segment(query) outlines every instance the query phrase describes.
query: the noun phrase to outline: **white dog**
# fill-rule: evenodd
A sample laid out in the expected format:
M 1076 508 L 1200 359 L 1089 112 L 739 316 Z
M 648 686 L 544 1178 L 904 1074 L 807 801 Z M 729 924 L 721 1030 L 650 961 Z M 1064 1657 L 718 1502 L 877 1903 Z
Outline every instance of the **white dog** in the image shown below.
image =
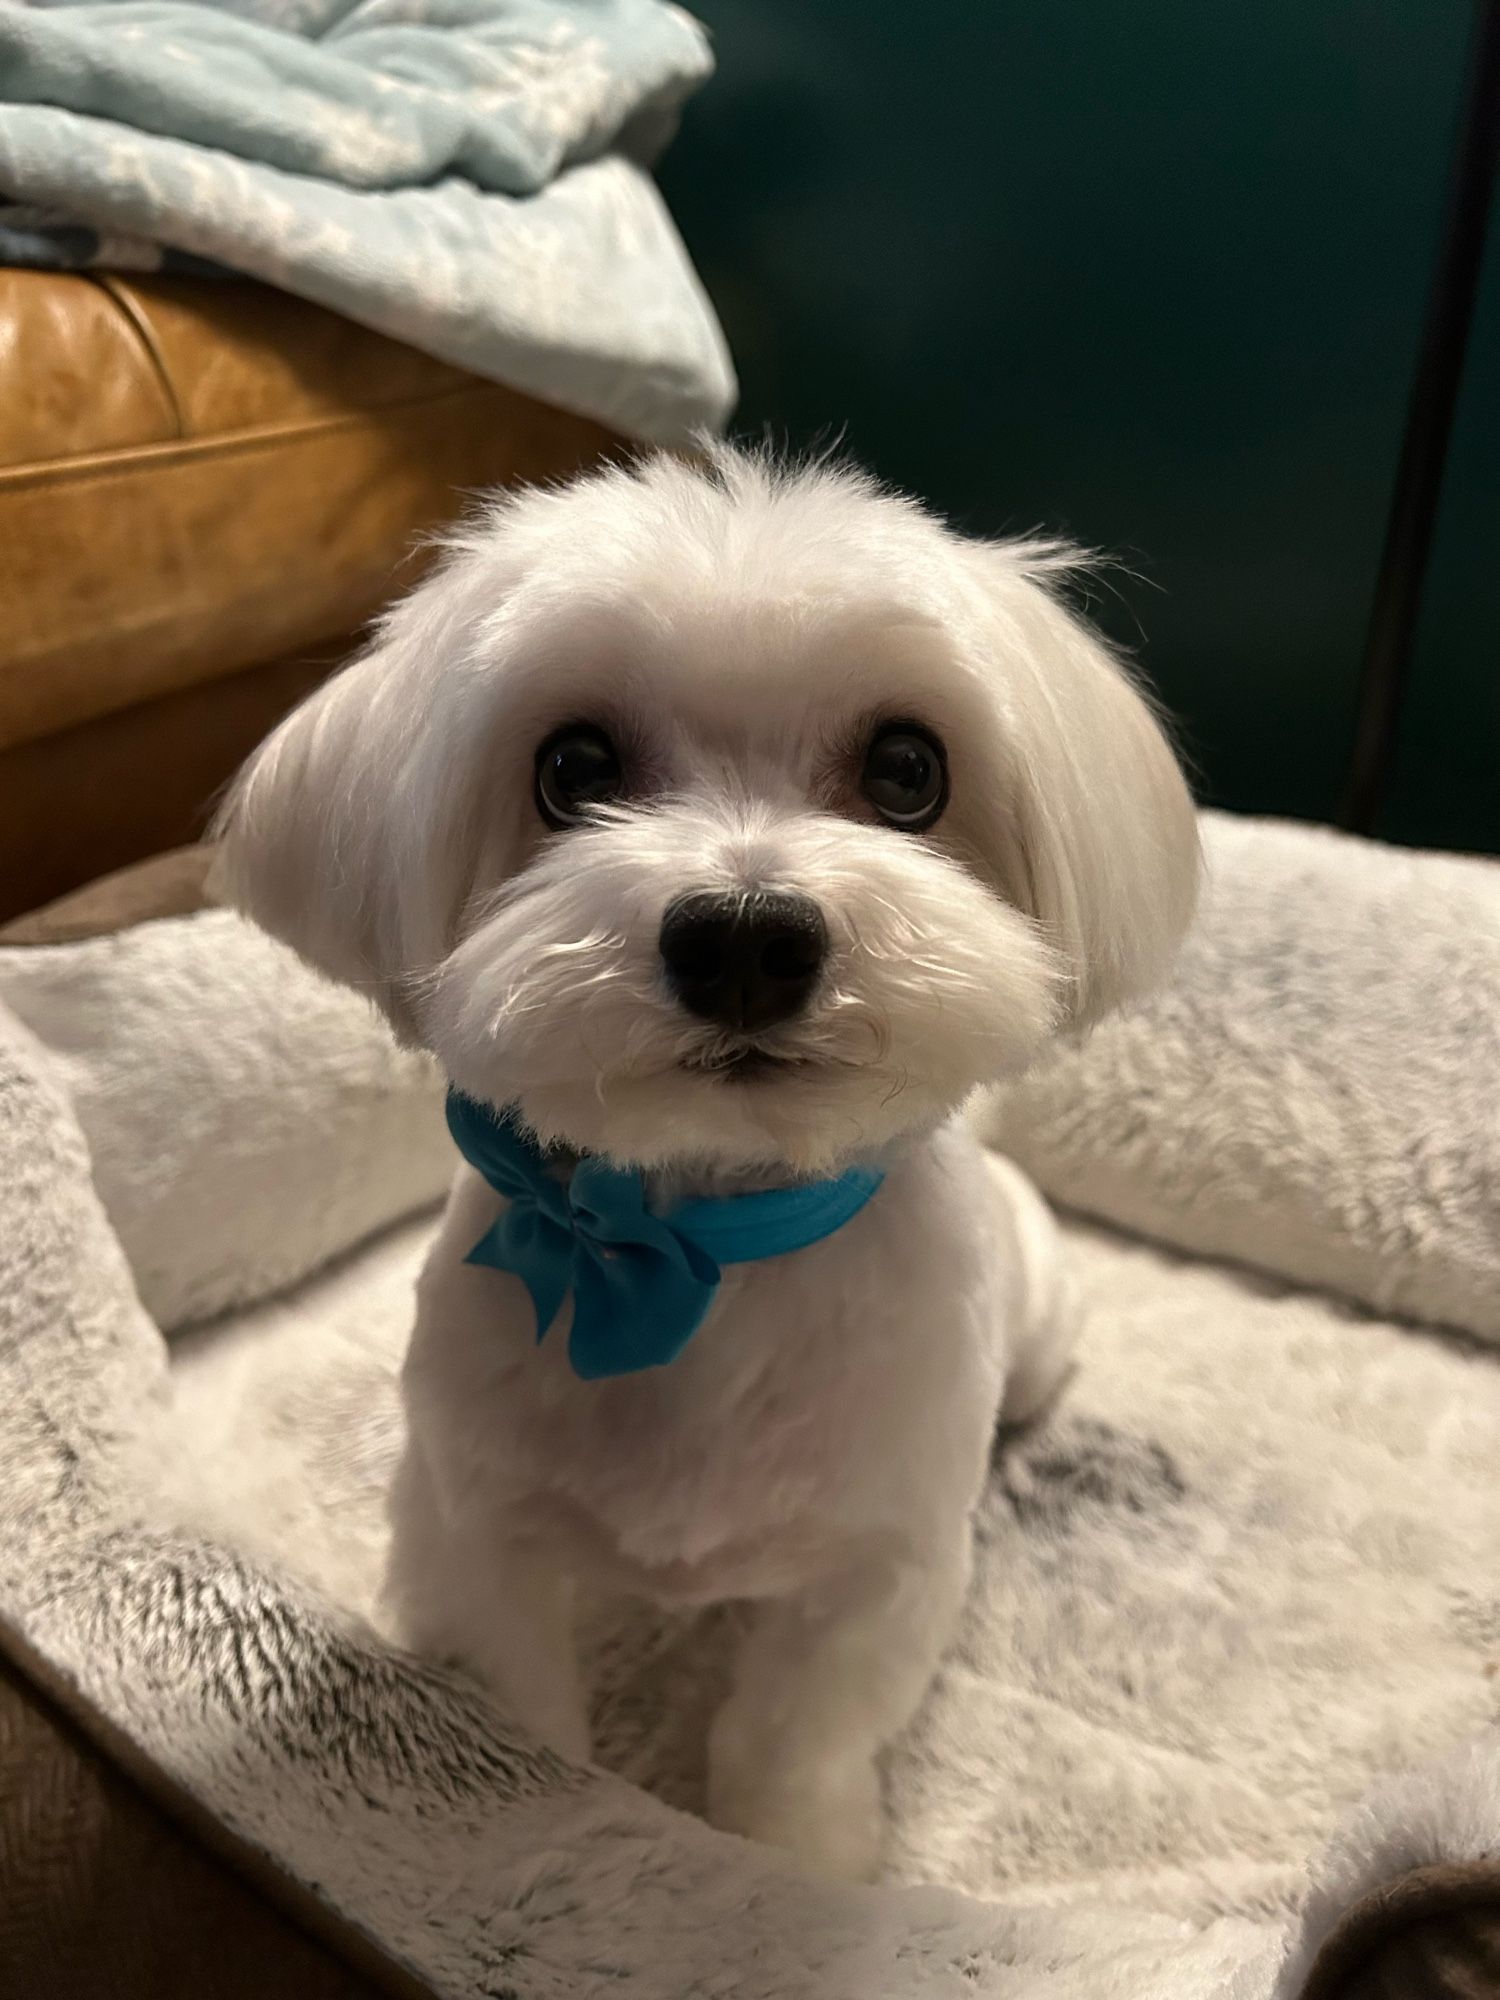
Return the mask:
M 1046 1210 L 1019 1175 L 987 1156 L 954 1115 L 976 1086 L 1020 1072 L 1049 1041 L 1148 987 L 1166 965 L 1191 913 L 1198 867 L 1194 815 L 1176 764 L 1144 700 L 1047 587 L 1066 557 L 1048 544 L 970 542 L 857 473 L 825 465 L 789 470 L 720 447 L 700 467 L 666 459 L 500 500 L 458 538 L 440 569 L 386 619 L 371 650 L 285 722 L 247 768 L 225 813 L 223 877 L 239 905 L 331 977 L 370 991 L 405 1037 L 434 1051 L 453 1083 L 464 1166 L 424 1275 L 405 1381 L 410 1443 L 393 1502 L 392 1604 L 415 1647 L 464 1660 L 561 1753 L 585 1758 L 590 1734 L 569 1625 L 576 1586 L 600 1584 L 679 1604 L 752 1599 L 758 1611 L 710 1744 L 710 1816 L 721 1826 L 788 1846 L 817 1870 L 863 1876 L 877 1863 L 881 1828 L 877 1754 L 910 1720 L 956 1623 L 970 1570 L 971 1523 L 999 1417 L 1035 1410 L 1062 1375 L 1072 1332 Z

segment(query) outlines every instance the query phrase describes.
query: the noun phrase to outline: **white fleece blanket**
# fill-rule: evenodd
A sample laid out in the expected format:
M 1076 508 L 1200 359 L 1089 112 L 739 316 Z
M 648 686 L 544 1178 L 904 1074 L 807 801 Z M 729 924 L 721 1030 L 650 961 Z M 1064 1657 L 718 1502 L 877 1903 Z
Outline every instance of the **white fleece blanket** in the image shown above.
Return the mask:
M 140 1046 L 89 1046 L 73 1012 L 62 1061 L 10 1025 L 0 1127 L 8 1270 L 0 1329 L 0 1609 L 170 1771 L 449 1992 L 568 1993 L 888 1994 L 932 1992 L 1282 2000 L 1314 1939 L 1365 1883 L 1423 1860 L 1469 1857 L 1500 1841 L 1500 1749 L 1454 1750 L 1496 1718 L 1499 1364 L 1480 1346 L 1077 1223 L 1067 1237 L 1092 1309 L 1075 1381 L 1046 1428 L 1003 1445 L 980 1523 L 981 1564 L 965 1628 L 910 1738 L 889 1760 L 893 1881 L 945 1887 L 844 1893 L 792 1882 L 776 1861 L 662 1809 L 618 1778 L 562 1773 L 447 1677 L 399 1665 L 349 1619 L 370 1607 L 383 1539 L 380 1495 L 400 1433 L 393 1378 L 429 1219 L 399 1226 L 290 1291 L 177 1338 L 171 1379 L 84 1170 L 65 1089 L 114 1177 L 103 1191 L 125 1249 L 160 1244 L 175 1197 L 157 1151 L 156 1196 L 143 1213 L 125 1166 Z M 1326 978 L 1329 881 L 1417 867 L 1404 932 L 1431 913 L 1434 880 L 1463 881 L 1462 939 L 1500 936 L 1500 871 L 1357 848 L 1310 833 L 1209 821 L 1215 887 L 1179 984 L 1132 1047 L 1190 1031 L 1179 1057 L 1232 1106 L 1247 1074 L 1293 1073 L 1316 1021 L 1344 1067 L 1312 1072 L 1333 1104 L 1392 1096 L 1391 1076 L 1359 1069 L 1372 1052 L 1401 1075 L 1455 1072 L 1482 990 L 1446 1006 L 1432 959 L 1460 948 L 1457 936 L 1388 955 L 1386 979 L 1426 981 L 1404 1045 L 1354 1031 L 1359 984 Z M 172 1038 L 195 1085 L 152 1129 L 180 1132 L 208 1214 L 218 1130 L 254 1130 L 254 1094 L 205 1090 L 215 1048 L 238 1079 L 268 1073 L 252 1051 L 273 1023 L 277 1084 L 306 1114 L 277 1121 L 260 1158 L 247 1138 L 221 1158 L 295 1215 L 317 1209 L 325 1077 L 296 1059 L 312 982 L 228 916 L 156 924 L 120 942 L 93 992 L 98 1022 L 131 1016 L 125 991 L 177 993 Z M 592 1634 L 604 1761 L 675 1805 L 698 1802 L 701 1743 L 734 1617 L 667 1622 L 602 1606 Z M 343 1146 L 368 1166 L 356 1233 L 431 1201 L 447 1162 L 393 1175 L 370 1132 L 430 1131 L 434 1079 L 392 1057 L 357 1004 L 344 1002 L 342 1079 L 388 1076 L 387 1096 L 342 1095 Z M 1449 1269 L 1443 1240 L 1482 1245 L 1462 1201 L 1495 1185 L 1496 1139 L 1429 1104 L 1407 1143 L 1391 1128 L 1390 1173 L 1446 1144 L 1459 1196 L 1438 1210 L 1451 1239 L 1424 1238 L 1420 1282 L 1448 1319 L 1485 1333 L 1500 1260 Z M 1304 917 L 1262 932 L 1278 959 L 1244 1019 L 1208 1003 L 1226 908 L 1237 934 L 1295 891 Z M 0 992 L 45 1038 L 93 945 L 0 955 Z M 1139 1090 L 1104 1033 L 1072 1057 L 1073 1084 L 1046 1103 L 1115 1140 L 1119 1093 Z M 1299 1113 L 1259 1131 L 1281 1174 L 1246 1178 L 1245 1209 L 1269 1214 L 1294 1177 L 1318 1094 L 1299 1070 Z M 1183 1155 L 1180 1110 L 1132 1102 L 1138 1172 Z M 1216 1201 L 1152 1213 L 1155 1235 L 1236 1220 L 1226 1176 Z M 1372 1783 L 1397 1787 L 1354 1823 L 1309 1895 L 1308 1859 Z M 1422 1172 L 1410 1194 L 1388 1179 L 1353 1219 L 1422 1207 Z M 1278 1244 L 1246 1222 L 1219 1250 L 1273 1264 Z M 217 969 L 212 1020 L 186 1003 L 208 953 Z M 197 1525 L 188 1543 L 131 1525 L 154 1510 Z M 181 1255 L 210 1280 L 225 1248 L 194 1242 Z M 1276 989 L 1290 994 L 1284 1043 L 1260 1011 Z M 140 1460 L 173 1463 L 169 1509 Z M 1500 1011 L 1500 961 L 1475 976 Z M 1215 1062 L 1192 1044 L 1207 1020 L 1220 1038 Z M 171 1062 L 141 1083 L 170 1094 Z M 1383 991 L 1369 1018 L 1400 1020 Z M 253 1295 L 242 1266 L 227 1295 Z
M 1138 1234 L 1326 1288 L 1383 1312 L 1447 1324 L 1500 1343 L 1500 867 L 1495 862 L 1387 848 L 1309 826 L 1204 815 L 1208 869 L 1203 906 L 1169 988 L 1147 1007 L 1107 1022 L 1081 1047 L 1030 1076 L 984 1117 L 986 1128 L 1058 1200 Z
M 1219 1269 L 1075 1226 L 1068 1242 L 1092 1310 L 1076 1378 L 1051 1423 L 1002 1452 L 980 1522 L 981 1558 L 965 1628 L 921 1717 L 887 1770 L 896 1834 L 891 1877 L 1078 1905 L 1120 1900 L 1200 1920 L 1226 1911 L 1286 1913 L 1302 1888 L 1304 1861 L 1372 1782 L 1484 1727 L 1496 1710 L 1496 1446 L 1500 1436 L 1500 1370 L 1489 1358 Z M 213 1483 L 194 1500 L 199 1521 L 304 1575 L 334 1599 L 373 1616 L 384 1537 L 381 1502 L 401 1433 L 394 1384 L 429 1224 L 412 1224 L 294 1295 L 180 1342 L 174 1360 L 183 1430 Z M 676 1805 L 702 1806 L 701 1747 L 735 1627 L 732 1615 L 670 1619 L 603 1606 L 595 1622 L 597 1717 L 602 1761 Z

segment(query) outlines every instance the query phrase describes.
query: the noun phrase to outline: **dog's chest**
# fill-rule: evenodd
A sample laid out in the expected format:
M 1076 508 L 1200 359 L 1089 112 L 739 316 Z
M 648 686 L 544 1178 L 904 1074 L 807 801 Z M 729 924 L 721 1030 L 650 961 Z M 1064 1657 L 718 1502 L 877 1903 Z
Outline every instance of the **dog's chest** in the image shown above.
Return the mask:
M 785 1258 L 729 1269 L 707 1322 L 669 1365 L 585 1383 L 567 1365 L 567 1310 L 538 1347 L 525 1290 L 506 1274 L 453 1267 L 440 1243 L 414 1352 L 413 1417 L 441 1452 L 466 1509 L 483 1504 L 486 1490 L 509 1527 L 562 1543 L 571 1566 L 622 1588 L 685 1601 L 780 1593 L 815 1576 L 857 1540 L 899 1535 L 933 1486 L 980 1476 L 998 1387 L 1002 1340 L 973 1217 L 956 1214 L 953 1199 L 897 1183 L 830 1240 Z
M 535 1366 L 516 1378 L 510 1437 L 513 1465 L 530 1494 L 516 1512 L 542 1529 L 563 1534 L 591 1571 L 661 1596 L 710 1598 L 782 1590 L 817 1568 L 845 1518 L 861 1519 L 862 1463 L 897 1396 L 905 1366 L 895 1328 L 868 1329 L 859 1357 L 834 1306 L 760 1272 L 732 1274 L 710 1319 L 684 1353 L 666 1367 L 595 1383 L 580 1383 L 566 1366 L 562 1325 L 553 1351 L 533 1355 Z

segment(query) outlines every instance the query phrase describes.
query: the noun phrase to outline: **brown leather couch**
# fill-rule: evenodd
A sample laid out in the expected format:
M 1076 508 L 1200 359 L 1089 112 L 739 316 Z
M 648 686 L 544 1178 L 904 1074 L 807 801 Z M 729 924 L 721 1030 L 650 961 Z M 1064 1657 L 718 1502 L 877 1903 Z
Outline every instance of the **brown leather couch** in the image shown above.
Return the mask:
M 303 302 L 248 282 L 49 274 L 0 269 L 0 920 L 136 858 L 195 839 L 221 784 L 273 721 L 347 653 L 372 613 L 415 573 L 420 539 L 455 516 L 473 489 L 569 473 L 620 445 L 603 427 L 459 371 Z

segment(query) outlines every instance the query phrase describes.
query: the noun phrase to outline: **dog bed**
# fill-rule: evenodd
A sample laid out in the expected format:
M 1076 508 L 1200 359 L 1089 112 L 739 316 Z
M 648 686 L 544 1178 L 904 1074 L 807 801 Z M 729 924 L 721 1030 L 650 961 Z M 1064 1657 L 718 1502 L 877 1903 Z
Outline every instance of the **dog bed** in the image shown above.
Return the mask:
M 403 1657 L 377 1631 L 383 1486 L 400 1439 L 395 1377 L 414 1277 L 451 1167 L 431 1069 L 395 1049 L 359 1002 L 325 987 L 227 912 L 199 911 L 100 938 L 0 949 L 0 1616 L 8 1648 L 152 1787 L 398 1986 L 453 1994 L 679 1996 L 998 1994 L 1045 2000 L 1298 2000 L 1387 1949 L 1401 1909 L 1448 1912 L 1456 1980 L 1500 1945 L 1490 1921 L 1500 1895 L 1500 1499 L 1500 869 L 1376 848 L 1313 830 L 1206 817 L 1211 889 L 1172 990 L 976 1113 L 1058 1201 L 1090 1315 L 1073 1382 L 1043 1425 L 998 1443 L 969 1615 L 913 1731 L 888 1759 L 889 1880 L 868 1890 L 804 1882 L 775 1856 L 700 1824 L 701 1746 L 736 1614 L 684 1620 L 599 1605 L 589 1629 L 601 1768 L 573 1769 L 534 1746 L 461 1677 Z

